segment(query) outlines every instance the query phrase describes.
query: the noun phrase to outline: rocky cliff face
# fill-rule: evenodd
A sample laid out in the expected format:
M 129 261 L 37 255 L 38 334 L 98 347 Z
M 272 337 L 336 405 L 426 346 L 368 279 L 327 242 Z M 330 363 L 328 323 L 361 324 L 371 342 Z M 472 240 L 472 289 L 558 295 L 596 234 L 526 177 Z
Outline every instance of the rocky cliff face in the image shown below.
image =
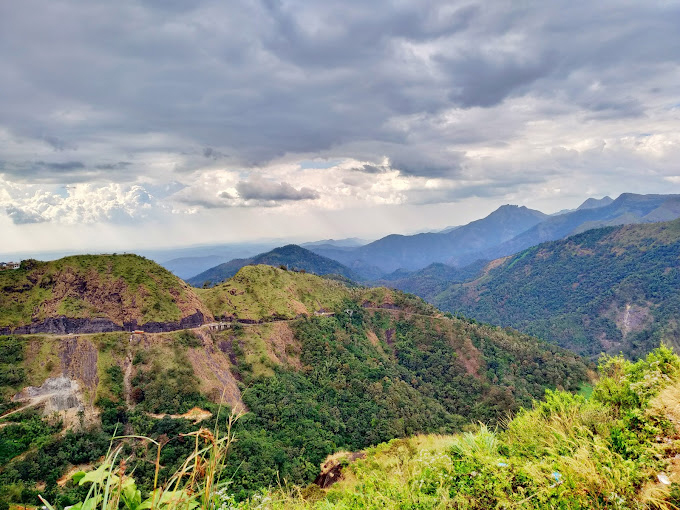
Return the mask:
M 102 318 L 93 318 L 89 319 L 79 318 L 58 317 L 50 318 L 24 326 L 14 327 L 0 327 L 0 335 L 51 334 L 57 335 L 72 334 L 88 334 L 121 331 L 130 331 L 139 330 L 150 333 L 168 332 L 198 327 L 209 321 L 203 313 L 197 310 L 195 313 L 176 321 L 161 322 L 155 321 L 139 324 L 136 320 L 124 322 L 121 326 L 108 319 Z
M 42 404 L 44 405 L 44 414 L 49 415 L 55 412 L 67 411 L 71 409 L 82 410 L 83 406 L 80 387 L 77 381 L 63 375 L 55 378 L 48 378 L 40 387 L 29 386 L 13 397 L 14 402 L 20 402 L 35 406 Z
M 135 321 L 126 322 L 123 329 L 127 331 L 141 330 L 145 332 L 152 333 L 170 332 L 185 329 L 196 328 L 210 321 L 210 318 L 205 316 L 201 311 L 197 310 L 195 313 L 185 317 L 178 321 L 160 322 L 154 321 L 145 323 L 140 325 Z

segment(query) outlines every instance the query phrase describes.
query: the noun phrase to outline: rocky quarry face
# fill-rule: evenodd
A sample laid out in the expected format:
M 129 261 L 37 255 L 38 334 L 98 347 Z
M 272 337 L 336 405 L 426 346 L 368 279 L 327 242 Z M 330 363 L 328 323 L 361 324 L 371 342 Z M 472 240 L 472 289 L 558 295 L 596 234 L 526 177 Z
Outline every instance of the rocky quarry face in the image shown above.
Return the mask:
M 49 378 L 39 387 L 29 386 L 13 397 L 13 400 L 19 402 L 25 402 L 29 405 L 33 406 L 44 405 L 44 415 L 49 415 L 55 412 L 60 412 L 70 410 L 74 410 L 79 411 L 83 410 L 80 388 L 78 382 L 62 375 L 61 377 Z

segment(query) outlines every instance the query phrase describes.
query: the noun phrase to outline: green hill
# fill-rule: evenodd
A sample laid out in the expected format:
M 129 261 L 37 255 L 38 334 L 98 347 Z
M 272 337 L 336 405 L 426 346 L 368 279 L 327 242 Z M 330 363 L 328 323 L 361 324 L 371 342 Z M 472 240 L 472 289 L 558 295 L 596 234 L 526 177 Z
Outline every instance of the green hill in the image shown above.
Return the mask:
M 680 310 L 680 219 L 670 222 L 605 228 L 588 231 L 563 240 L 541 244 L 504 259 L 492 262 L 482 276 L 472 282 L 453 285 L 438 295 L 428 297 L 440 308 L 495 324 L 511 326 L 587 355 L 596 355 L 603 351 L 616 353 L 622 351 L 633 358 L 642 355 L 664 341 L 677 347 L 680 329 L 677 317 Z
M 164 443 L 159 478 L 165 481 L 192 449 L 194 442 L 182 436 L 201 426 L 214 431 L 218 412 L 224 417 L 230 408 L 248 410 L 234 429 L 238 436 L 223 476 L 232 481 L 230 488 L 240 499 L 279 482 L 304 484 L 314 479 L 324 458 L 339 449 L 360 449 L 396 438 L 421 433 L 451 433 L 478 421 L 494 424 L 550 389 L 578 390 L 588 379 L 588 366 L 576 355 L 519 333 L 446 316 L 417 297 L 382 288 L 353 288 L 315 276 L 264 266 L 248 266 L 226 283 L 199 293 L 209 313 L 228 322 L 224 330 L 209 326 L 184 331 L 138 334 L 116 332 L 88 335 L 0 336 L 0 388 L 2 415 L 0 426 L 0 501 L 36 504 L 38 492 L 61 506 L 73 505 L 84 493 L 70 482 L 62 488 L 56 481 L 72 466 L 87 466 L 106 453 L 112 432 L 150 436 Z M 131 438 L 126 443 L 127 468 L 133 470 L 142 491 L 147 495 L 153 484 L 156 451 L 147 444 Z M 186 412 L 197 406 L 209 412 L 199 425 L 193 424 Z
M 336 261 L 317 254 L 311 251 L 296 245 L 287 245 L 246 259 L 236 259 L 216 266 L 188 279 L 187 282 L 197 287 L 213 286 L 233 276 L 243 267 L 249 265 L 259 265 L 284 266 L 292 270 L 309 272 L 319 275 L 336 274 L 354 280 L 360 279 L 351 269 Z
M 152 261 L 136 255 L 83 255 L 68 257 L 49 262 L 25 260 L 18 269 L 0 271 L 0 333 L 53 333 L 110 331 L 120 329 L 132 329 L 153 323 L 176 323 L 175 329 L 201 324 L 210 314 L 189 286 L 171 273 Z
M 258 321 L 274 319 L 293 319 L 300 315 L 310 315 L 337 307 L 341 301 L 349 296 L 349 289 L 342 283 L 306 273 L 300 273 L 266 265 L 249 265 L 241 268 L 238 273 L 223 283 L 209 289 L 194 289 L 215 317 L 227 320 L 237 319 L 251 321 Z

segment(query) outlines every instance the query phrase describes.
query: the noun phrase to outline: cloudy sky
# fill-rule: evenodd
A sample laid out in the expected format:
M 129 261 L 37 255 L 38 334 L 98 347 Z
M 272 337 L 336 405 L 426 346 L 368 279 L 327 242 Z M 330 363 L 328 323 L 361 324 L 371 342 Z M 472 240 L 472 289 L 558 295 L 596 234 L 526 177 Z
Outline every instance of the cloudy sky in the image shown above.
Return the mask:
M 441 228 L 471 221 L 508 202 L 550 212 L 576 206 L 586 198 L 625 193 L 680 193 L 680 3 L 671 1 L 544 1 L 499 2 L 327 0 L 323 2 L 285 0 L 26 0 L 0 2 L 0 229 L 4 251 L 128 249 L 275 238 L 299 240 L 353 236 L 373 238 L 389 233 Z

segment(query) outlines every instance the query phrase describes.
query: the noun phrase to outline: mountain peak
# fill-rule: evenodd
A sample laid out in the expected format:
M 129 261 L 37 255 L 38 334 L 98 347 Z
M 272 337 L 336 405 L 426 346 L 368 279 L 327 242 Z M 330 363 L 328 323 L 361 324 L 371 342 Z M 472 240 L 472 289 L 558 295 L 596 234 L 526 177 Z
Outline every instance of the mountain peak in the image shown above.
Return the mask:
M 589 198 L 582 203 L 576 210 L 593 209 L 606 206 L 610 204 L 615 201 L 611 197 L 607 196 L 600 199 Z
M 530 209 L 525 206 L 523 206 L 512 204 L 504 204 L 487 216 L 487 218 L 498 217 L 536 217 L 541 218 L 548 216 L 537 210 Z
M 246 259 L 236 259 L 213 267 L 187 280 L 190 285 L 201 286 L 208 281 L 210 285 L 216 284 L 234 275 L 243 267 L 248 265 L 259 264 L 274 266 L 283 266 L 294 268 L 321 275 L 337 274 L 353 280 L 358 278 L 351 269 L 336 261 L 317 254 L 307 249 L 294 244 L 289 244 Z

